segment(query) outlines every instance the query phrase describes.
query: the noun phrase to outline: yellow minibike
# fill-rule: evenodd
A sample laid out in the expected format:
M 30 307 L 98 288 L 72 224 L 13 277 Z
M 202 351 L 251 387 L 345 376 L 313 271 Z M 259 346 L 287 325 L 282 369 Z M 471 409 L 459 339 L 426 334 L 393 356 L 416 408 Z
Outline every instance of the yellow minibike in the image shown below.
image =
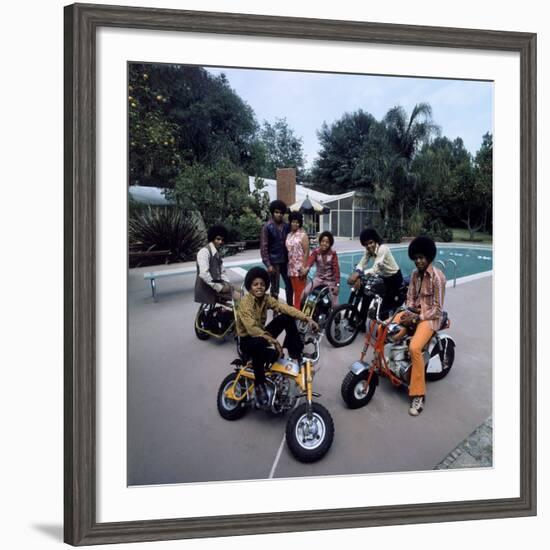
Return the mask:
M 292 410 L 286 425 L 286 442 L 291 453 L 301 462 L 313 462 L 322 458 L 331 447 L 334 435 L 334 425 L 331 415 L 324 406 L 312 400 L 321 395 L 313 391 L 313 378 L 319 371 L 320 342 L 323 332 L 313 333 L 305 323 L 298 322 L 298 326 L 304 340 L 304 352 L 300 362 L 279 356 L 274 347 L 273 359 L 266 371 L 266 388 L 268 399 L 266 410 L 273 414 L 283 414 Z M 240 353 L 241 358 L 233 360 L 235 371 L 226 376 L 219 388 L 217 398 L 217 405 L 220 415 L 227 420 L 237 420 L 244 416 L 249 408 L 260 408 L 256 401 L 254 389 L 255 376 L 250 359 Z M 305 401 L 297 405 L 299 399 Z

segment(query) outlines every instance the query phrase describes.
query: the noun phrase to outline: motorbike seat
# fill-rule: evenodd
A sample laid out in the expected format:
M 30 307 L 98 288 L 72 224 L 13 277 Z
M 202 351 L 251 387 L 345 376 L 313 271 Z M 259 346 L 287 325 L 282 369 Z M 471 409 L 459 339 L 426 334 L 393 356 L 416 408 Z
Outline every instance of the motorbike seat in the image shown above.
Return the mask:
M 231 364 L 240 366 L 245 365 L 252 360 L 251 356 L 243 351 L 241 346 L 240 337 L 237 337 L 236 340 L 237 351 L 240 358 L 234 360 Z M 277 360 L 279 356 L 277 350 L 274 348 L 272 348 L 273 354 L 272 352 L 271 356 L 268 361 L 268 365 L 265 366 L 267 368 Z

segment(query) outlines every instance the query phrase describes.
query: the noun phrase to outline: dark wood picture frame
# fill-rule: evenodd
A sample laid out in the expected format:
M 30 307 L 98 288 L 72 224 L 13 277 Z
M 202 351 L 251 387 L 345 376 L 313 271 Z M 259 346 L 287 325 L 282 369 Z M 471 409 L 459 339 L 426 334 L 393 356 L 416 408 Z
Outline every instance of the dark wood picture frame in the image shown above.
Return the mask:
M 249 15 L 79 4 L 65 7 L 64 164 L 65 301 L 64 478 L 64 540 L 69 544 L 80 545 L 298 531 L 525 516 L 536 515 L 536 34 L 524 33 Z M 96 522 L 96 348 L 96 248 L 95 235 L 97 210 L 95 189 L 96 159 L 95 141 L 96 29 L 103 26 L 128 28 L 278 37 L 518 52 L 520 60 L 520 264 L 514 269 L 521 269 L 520 370 L 520 496 L 515 498 L 275 513 L 107 523 Z

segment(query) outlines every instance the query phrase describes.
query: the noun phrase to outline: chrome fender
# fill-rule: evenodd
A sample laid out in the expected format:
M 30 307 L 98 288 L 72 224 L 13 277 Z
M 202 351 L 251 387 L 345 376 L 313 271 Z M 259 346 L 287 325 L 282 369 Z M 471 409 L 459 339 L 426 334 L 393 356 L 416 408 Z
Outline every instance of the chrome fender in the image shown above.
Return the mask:
M 370 365 L 366 362 L 356 361 L 350 367 L 350 371 L 354 373 L 353 374 L 357 375 L 369 369 Z
M 453 347 L 457 347 L 452 337 L 445 333 L 441 332 L 433 336 L 429 343 L 427 351 L 425 354 L 425 361 L 427 365 L 426 373 L 438 373 L 442 371 L 442 366 L 439 353 L 436 353 L 432 358 L 432 355 L 436 347 L 441 346 L 443 341 L 445 346 L 452 345 Z
M 456 346 L 456 345 L 452 337 L 446 333 L 442 332 L 439 332 L 431 338 L 428 348 L 430 355 L 432 354 L 434 348 L 438 345 L 440 341 L 447 340 L 454 346 Z

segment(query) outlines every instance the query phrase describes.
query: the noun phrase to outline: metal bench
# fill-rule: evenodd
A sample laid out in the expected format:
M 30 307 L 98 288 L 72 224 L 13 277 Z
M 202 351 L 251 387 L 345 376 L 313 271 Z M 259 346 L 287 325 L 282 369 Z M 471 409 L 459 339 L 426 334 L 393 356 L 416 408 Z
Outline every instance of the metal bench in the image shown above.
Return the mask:
M 166 277 L 196 273 L 196 266 L 192 266 L 188 267 L 175 269 L 170 269 L 154 272 L 148 272 L 144 273 L 144 279 L 150 281 L 153 300 L 156 302 L 157 300 L 156 287 L 156 279 Z
M 223 248 L 223 254 L 224 256 L 228 256 L 236 254 L 237 252 L 241 252 L 245 250 L 246 248 L 246 243 L 244 242 L 237 242 L 233 243 L 229 243 L 224 245 Z

